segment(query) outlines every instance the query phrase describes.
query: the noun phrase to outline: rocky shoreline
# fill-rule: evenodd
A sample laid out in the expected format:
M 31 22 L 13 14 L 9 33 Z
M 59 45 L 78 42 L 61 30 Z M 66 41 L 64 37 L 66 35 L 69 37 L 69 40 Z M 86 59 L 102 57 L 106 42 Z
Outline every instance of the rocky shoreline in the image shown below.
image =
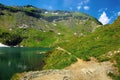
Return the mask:
M 44 77 L 42 76 L 51 75 L 55 75 L 53 76 L 57 75 L 56 76 L 63 78 L 61 79 L 63 80 L 70 79 L 71 80 L 72 79 L 73 80 L 72 76 L 73 74 L 73 72 L 69 70 L 51 70 L 53 69 L 49 70 L 37 71 L 35 71 L 31 72 L 33 71 L 29 72 L 22 77 L 21 80 L 34 80 L 34 79 L 39 77 L 41 79 L 39 80 L 44 80 L 42 78 Z M 54 78 L 56 79 L 55 80 L 58 80 L 58 79 Z M 59 79 L 60 80 L 61 80 L 60 78 Z M 53 80 L 55 79 L 51 79 Z M 47 78 L 47 77 L 46 76 L 46 78 Z
M 94 61 L 87 61 L 89 62 L 85 61 L 79 60 L 77 62 L 65 68 L 60 70 L 61 69 L 54 69 L 39 71 L 34 71 L 26 72 L 25 71 L 24 76 L 21 77 L 20 80 L 111 80 L 113 79 L 109 76 L 107 75 L 110 73 L 115 73 L 116 69 L 115 71 L 115 68 L 114 68 L 112 63 L 108 61 L 106 62 L 101 62 L 101 63 Z

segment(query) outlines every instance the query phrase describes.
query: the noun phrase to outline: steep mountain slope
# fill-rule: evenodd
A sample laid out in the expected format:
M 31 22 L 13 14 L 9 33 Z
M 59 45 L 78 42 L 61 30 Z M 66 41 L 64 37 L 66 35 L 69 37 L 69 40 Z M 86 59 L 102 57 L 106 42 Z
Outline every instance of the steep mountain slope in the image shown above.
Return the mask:
M 81 36 L 86 35 L 94 31 L 95 31 L 95 29 L 101 25 L 101 23 L 97 21 L 98 20 L 86 14 L 82 13 L 75 12 L 61 11 L 50 11 L 42 9 L 39 9 L 30 5 L 25 6 L 21 7 L 16 6 L 7 6 L 0 4 L 0 42 L 12 46 L 20 46 L 39 47 L 48 47 L 54 45 L 64 39 L 68 38 L 73 35 Z M 60 35 L 60 37 L 57 36 Z M 49 42 L 48 40 L 49 38 Z

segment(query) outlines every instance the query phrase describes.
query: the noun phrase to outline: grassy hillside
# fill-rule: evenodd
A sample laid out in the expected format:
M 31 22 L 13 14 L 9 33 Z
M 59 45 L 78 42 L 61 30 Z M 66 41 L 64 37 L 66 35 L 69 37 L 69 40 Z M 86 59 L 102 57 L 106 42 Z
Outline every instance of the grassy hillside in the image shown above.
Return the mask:
M 120 72 L 120 56 L 119 58 L 120 52 L 120 25 L 119 23 L 120 19 L 120 15 L 114 23 L 110 25 L 106 25 L 99 28 L 94 32 L 89 35 L 84 36 L 80 38 L 79 37 L 75 37 L 70 40 L 68 41 L 70 42 L 66 42 L 59 44 L 58 45 L 62 48 L 63 48 L 71 53 L 75 56 L 85 60 L 89 60 L 91 58 L 89 57 L 94 57 L 98 59 L 100 61 L 105 61 L 109 60 L 113 62 L 116 62 L 115 66 L 119 69 L 119 74 Z M 114 80 L 119 80 L 120 78 L 120 74 L 116 75 L 109 73 L 111 74 L 108 74 L 112 76 Z
M 119 22 L 118 22 L 120 17 L 118 17 L 118 19 L 111 25 L 109 25 L 103 26 L 98 29 L 93 33 L 87 36 L 77 39 L 76 38 L 69 43 L 68 46 L 72 44 L 75 44 L 67 49 L 67 46 L 61 46 L 63 47 L 71 52 L 76 54 L 76 55 L 81 53 L 83 56 L 86 55 L 86 57 L 89 56 L 93 56 L 98 57 L 102 54 L 106 53 L 111 50 L 115 50 L 119 49 L 120 45 L 120 41 L 119 37 L 120 31 L 119 32 L 120 26 Z
M 30 5 L 24 6 L 6 6 L 2 4 L 0 4 L 0 42 L 10 46 L 16 46 L 35 47 L 48 47 L 53 46 L 58 43 L 61 43 L 75 34 L 77 34 L 77 36 L 86 35 L 87 35 L 95 30 L 101 23 L 99 22 L 94 18 L 86 14 L 82 13 L 75 12 L 61 11 L 50 11 L 43 9 L 39 9 L 35 7 Z M 21 40 L 17 42 L 18 39 L 20 39 Z M 17 40 L 15 36 L 19 37 L 17 38 Z

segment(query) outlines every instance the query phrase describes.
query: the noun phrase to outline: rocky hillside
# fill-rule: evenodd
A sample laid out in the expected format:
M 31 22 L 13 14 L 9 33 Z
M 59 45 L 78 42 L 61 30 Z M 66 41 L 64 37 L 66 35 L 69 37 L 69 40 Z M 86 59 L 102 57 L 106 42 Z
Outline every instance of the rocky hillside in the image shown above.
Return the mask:
M 65 11 L 58 11 L 60 10 L 54 11 L 50 11 L 43 9 L 39 9 L 35 7 L 30 5 L 24 6 L 6 6 L 2 4 L 0 4 L 0 42 L 10 46 L 17 46 L 36 47 L 47 47 L 52 46 L 58 43 L 59 42 L 61 42 L 62 39 L 68 38 L 73 35 L 81 36 L 89 34 L 95 31 L 95 29 L 101 25 L 101 23 L 97 21 L 98 20 L 86 14 L 82 13 Z M 61 37 L 58 37 L 58 35 L 61 35 Z M 49 38 L 49 42 L 48 40 Z M 59 38 L 59 41 L 58 40 Z

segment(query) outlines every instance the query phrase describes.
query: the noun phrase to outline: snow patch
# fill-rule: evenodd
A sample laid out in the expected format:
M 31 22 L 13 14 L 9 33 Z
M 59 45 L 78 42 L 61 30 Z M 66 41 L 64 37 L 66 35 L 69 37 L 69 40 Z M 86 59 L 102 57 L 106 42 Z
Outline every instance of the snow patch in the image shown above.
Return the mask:
M 1 43 L 0 42 L 0 47 L 8 47 L 10 46 L 5 45 Z

